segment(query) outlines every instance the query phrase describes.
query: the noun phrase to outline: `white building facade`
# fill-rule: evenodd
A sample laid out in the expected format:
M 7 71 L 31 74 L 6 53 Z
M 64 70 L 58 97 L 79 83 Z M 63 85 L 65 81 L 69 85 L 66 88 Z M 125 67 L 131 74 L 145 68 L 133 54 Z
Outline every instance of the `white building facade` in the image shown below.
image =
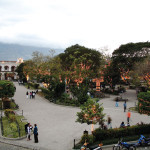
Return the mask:
M 18 65 L 20 65 L 20 63 L 23 63 L 23 59 L 22 58 L 18 58 L 17 61 L 0 61 L 0 80 L 17 80 L 18 78 L 17 73 L 15 71 Z

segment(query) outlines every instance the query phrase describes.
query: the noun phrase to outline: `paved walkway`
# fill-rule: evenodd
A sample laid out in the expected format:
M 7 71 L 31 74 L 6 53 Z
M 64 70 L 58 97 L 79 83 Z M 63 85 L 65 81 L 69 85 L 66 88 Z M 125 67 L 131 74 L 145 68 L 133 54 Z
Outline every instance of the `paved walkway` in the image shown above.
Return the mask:
M 112 96 L 112 94 L 110 98 L 107 98 L 99 101 L 99 103 L 103 103 L 104 111 L 105 114 L 106 112 L 106 118 L 107 120 L 107 115 L 111 115 L 110 116 L 112 119 L 112 126 L 113 128 L 118 127 L 121 123 L 123 120 L 126 124 L 127 122 L 127 118 L 126 113 L 128 112 L 124 112 L 123 103 L 125 102 L 119 102 L 119 107 L 115 107 L 115 102 L 114 100 L 116 96 Z M 131 107 L 135 107 L 135 104 L 139 103 L 138 102 L 136 95 L 136 91 L 134 90 L 132 90 L 128 89 L 126 93 L 121 94 L 123 99 L 128 99 L 127 104 L 127 109 Z M 131 118 L 130 125 L 134 125 L 141 122 L 148 123 L 150 123 L 150 117 L 146 115 L 142 115 L 138 113 L 131 112 Z
M 73 141 L 74 139 L 79 140 L 85 129 L 89 131 L 91 126 L 89 125 L 77 123 L 75 122 L 76 118 L 76 113 L 80 111 L 80 109 L 79 108 L 69 107 L 62 106 L 51 103 L 43 98 L 37 95 L 36 95 L 35 99 L 26 99 L 26 94 L 25 96 L 27 89 L 23 86 L 19 86 L 18 83 L 15 83 L 16 88 L 16 92 L 14 98 L 20 109 L 18 113 L 22 113 L 22 109 L 25 117 L 32 125 L 37 124 L 39 131 L 39 143 L 34 143 L 33 135 L 31 141 L 27 141 L 26 139 L 16 141 L 16 140 L 12 141 L 8 141 L 11 143 L 24 146 L 24 147 L 28 147 L 32 149 L 49 150 L 70 150 L 73 146 Z M 123 112 L 123 102 L 119 102 L 119 106 L 117 109 L 115 106 L 115 101 L 112 100 L 116 97 L 114 96 L 109 97 L 111 98 L 105 98 L 99 102 L 103 103 L 104 111 L 107 115 L 105 116 L 110 115 L 112 118 L 112 126 L 115 127 L 119 127 L 119 126 L 122 121 L 126 122 L 126 113 Z M 131 113 L 131 125 L 137 123 L 141 121 L 148 123 L 150 122 L 150 117 L 145 115 L 141 115 L 137 113 Z M 128 92 L 123 95 L 123 98 L 128 98 L 129 100 L 127 103 L 127 107 L 130 107 L 135 106 L 135 102 L 137 102 L 134 90 L 128 90 Z M 98 127 L 98 124 L 97 126 L 94 127 Z

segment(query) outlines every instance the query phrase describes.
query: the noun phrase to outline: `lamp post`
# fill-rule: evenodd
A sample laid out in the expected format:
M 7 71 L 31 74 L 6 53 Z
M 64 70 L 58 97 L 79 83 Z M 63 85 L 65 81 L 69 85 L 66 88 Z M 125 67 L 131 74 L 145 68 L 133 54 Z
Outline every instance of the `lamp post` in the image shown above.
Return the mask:
M 65 94 L 66 92 L 66 78 L 65 80 Z

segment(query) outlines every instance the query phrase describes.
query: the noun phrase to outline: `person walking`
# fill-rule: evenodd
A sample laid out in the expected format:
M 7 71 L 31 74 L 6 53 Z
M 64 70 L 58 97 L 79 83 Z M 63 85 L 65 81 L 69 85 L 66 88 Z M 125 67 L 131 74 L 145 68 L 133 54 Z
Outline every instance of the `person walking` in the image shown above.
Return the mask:
M 33 100 L 35 97 L 35 91 L 33 91 L 32 96 L 33 94 Z
M 126 102 L 126 100 L 123 105 L 124 107 L 124 112 L 126 112 L 127 105 Z
M 30 99 L 32 99 L 32 92 L 30 92 Z
M 119 99 L 118 101 L 118 97 L 117 97 L 115 106 L 118 107 L 119 106 L 118 103 Z
M 128 125 L 131 117 L 131 112 L 129 110 L 127 113 L 127 123 Z
M 26 95 L 27 100 L 28 98 L 28 96 L 29 94 L 27 90 Z
M 110 116 L 109 116 L 108 115 L 107 122 L 108 130 L 110 128 L 111 130 L 112 126 L 111 124 L 112 120 Z
M 34 129 L 33 134 L 34 132 L 34 142 L 37 143 L 38 143 L 38 129 L 36 124 L 34 124 Z

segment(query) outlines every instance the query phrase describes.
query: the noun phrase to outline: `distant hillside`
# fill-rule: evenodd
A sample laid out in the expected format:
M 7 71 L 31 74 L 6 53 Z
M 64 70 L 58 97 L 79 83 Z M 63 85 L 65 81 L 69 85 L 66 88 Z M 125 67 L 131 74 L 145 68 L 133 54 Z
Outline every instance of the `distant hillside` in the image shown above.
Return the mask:
M 19 59 L 20 57 L 24 59 L 25 60 L 31 59 L 32 58 L 32 54 L 34 51 L 38 51 L 43 53 L 45 55 L 49 55 L 49 50 L 51 49 L 55 50 L 55 54 L 53 55 L 59 55 L 57 54 L 62 53 L 65 51 L 61 49 L 46 48 L 42 47 L 27 46 L 15 44 L 9 44 L 1 43 L 0 41 L 0 61 L 6 60 L 11 61 L 16 61 L 18 57 Z

